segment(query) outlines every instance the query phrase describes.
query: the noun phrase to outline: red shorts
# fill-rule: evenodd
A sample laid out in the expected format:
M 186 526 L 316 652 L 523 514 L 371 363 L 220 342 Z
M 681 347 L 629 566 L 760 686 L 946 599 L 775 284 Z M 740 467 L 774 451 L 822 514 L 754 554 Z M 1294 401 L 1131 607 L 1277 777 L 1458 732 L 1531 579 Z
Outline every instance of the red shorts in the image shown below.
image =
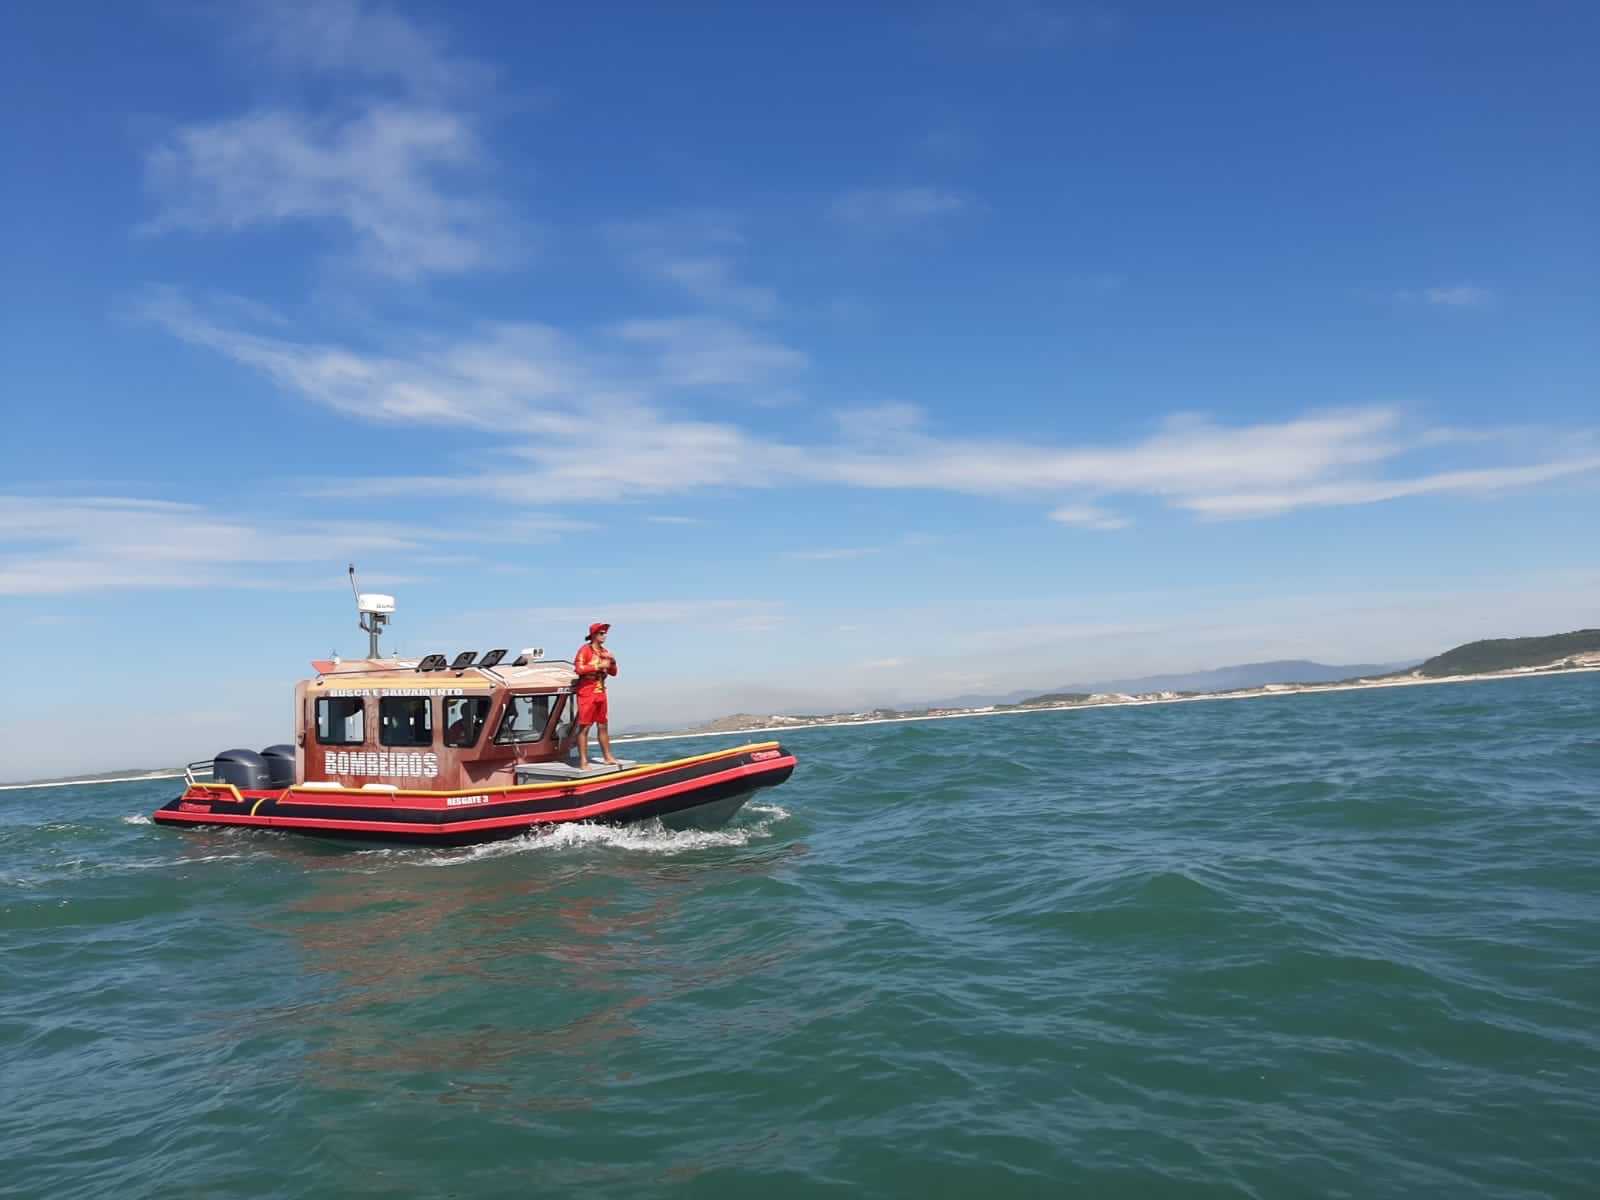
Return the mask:
M 584 726 L 608 723 L 608 702 L 606 693 L 597 689 L 578 695 L 578 723 Z

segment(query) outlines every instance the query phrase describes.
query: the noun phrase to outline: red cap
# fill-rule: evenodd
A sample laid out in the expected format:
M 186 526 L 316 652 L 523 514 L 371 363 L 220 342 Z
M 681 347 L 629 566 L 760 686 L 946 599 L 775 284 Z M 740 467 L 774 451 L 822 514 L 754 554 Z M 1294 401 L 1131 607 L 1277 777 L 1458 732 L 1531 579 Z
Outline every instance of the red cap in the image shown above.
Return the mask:
M 597 622 L 589 625 L 589 637 L 592 638 L 598 633 L 608 631 L 610 627 L 610 623 Z

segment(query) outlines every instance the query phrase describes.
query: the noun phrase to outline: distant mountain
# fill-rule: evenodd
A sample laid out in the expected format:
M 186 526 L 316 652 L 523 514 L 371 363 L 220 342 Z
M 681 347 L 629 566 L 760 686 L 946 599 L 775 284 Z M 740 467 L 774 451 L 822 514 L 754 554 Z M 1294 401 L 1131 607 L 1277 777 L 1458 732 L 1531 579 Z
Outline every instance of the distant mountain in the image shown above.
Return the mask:
M 1550 636 L 1483 640 L 1459 646 L 1427 660 L 1415 669 L 1419 674 L 1429 677 L 1482 673 L 1524 667 L 1542 666 L 1573 655 L 1600 652 L 1600 629 L 1588 629 Z
M 1049 689 L 1050 693 L 1120 693 L 1132 695 L 1163 691 L 1209 693 L 1256 687 L 1277 683 L 1321 683 L 1388 674 L 1415 664 L 1409 663 L 1329 665 L 1306 660 L 1280 660 L 1237 665 L 1196 672 L 1072 683 Z M 1037 688 L 998 695 L 966 695 L 938 701 L 934 706 L 952 708 L 1014 703 L 1039 696 Z
M 1230 666 L 1203 671 L 1103 681 L 1090 685 L 1072 685 L 1054 690 L 1109 692 L 1135 694 L 1164 691 L 1210 693 L 1282 683 L 1323 683 L 1388 674 L 1413 664 L 1363 664 L 1329 665 L 1307 660 L 1279 660 Z

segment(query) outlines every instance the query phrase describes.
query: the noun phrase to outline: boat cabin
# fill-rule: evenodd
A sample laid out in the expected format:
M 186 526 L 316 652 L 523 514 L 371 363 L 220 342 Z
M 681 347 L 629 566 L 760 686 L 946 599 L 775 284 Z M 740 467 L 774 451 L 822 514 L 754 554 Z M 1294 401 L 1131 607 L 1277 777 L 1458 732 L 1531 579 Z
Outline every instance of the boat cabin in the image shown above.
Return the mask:
M 448 791 L 507 785 L 567 774 L 563 761 L 576 744 L 575 673 L 569 663 L 541 660 L 527 651 L 505 666 L 506 650 L 491 650 L 480 660 L 469 650 L 449 661 L 437 653 L 418 660 L 380 659 L 313 661 L 317 676 L 297 684 L 293 782 L 303 787 Z

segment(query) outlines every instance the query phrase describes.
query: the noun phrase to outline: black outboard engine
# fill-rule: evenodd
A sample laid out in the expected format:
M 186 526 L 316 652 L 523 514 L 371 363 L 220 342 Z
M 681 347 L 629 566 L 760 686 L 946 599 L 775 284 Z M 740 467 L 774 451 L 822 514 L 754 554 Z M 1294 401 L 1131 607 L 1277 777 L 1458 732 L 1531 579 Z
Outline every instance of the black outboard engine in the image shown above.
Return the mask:
M 213 761 L 213 777 L 215 781 L 230 784 L 241 790 L 265 790 L 271 787 L 268 764 L 262 755 L 247 749 L 231 749 L 218 754 Z
M 291 744 L 278 744 L 266 748 L 260 753 L 268 768 L 271 788 L 286 788 L 295 785 L 295 746 Z

